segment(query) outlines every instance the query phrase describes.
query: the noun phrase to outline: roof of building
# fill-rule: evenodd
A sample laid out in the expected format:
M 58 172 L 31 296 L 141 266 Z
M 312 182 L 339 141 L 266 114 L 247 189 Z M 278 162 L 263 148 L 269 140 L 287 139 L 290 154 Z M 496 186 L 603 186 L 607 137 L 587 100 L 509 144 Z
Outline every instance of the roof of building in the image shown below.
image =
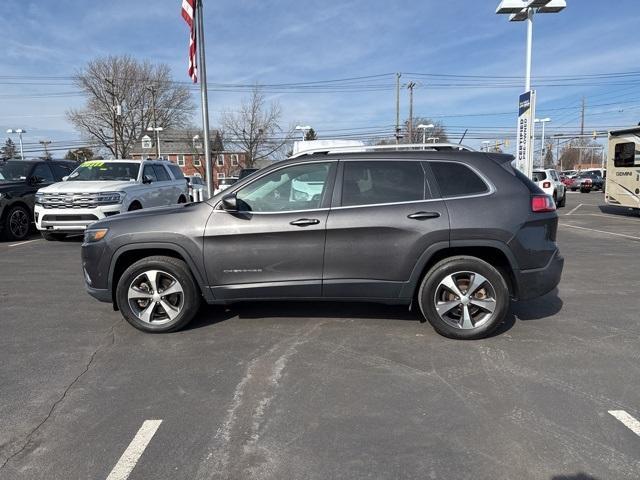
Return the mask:
M 198 146 L 198 140 L 193 141 L 196 134 L 202 137 L 202 133 L 195 132 L 192 130 L 179 130 L 171 129 L 159 132 L 160 144 L 160 150 L 162 155 L 171 154 L 194 154 L 203 153 L 202 140 L 199 140 L 200 144 Z M 156 149 L 154 132 L 146 132 L 135 144 L 131 151 L 132 155 L 154 154 Z M 225 151 L 221 135 L 218 130 L 210 130 L 210 149 L 214 152 L 220 152 Z M 151 141 L 151 148 L 142 148 L 142 140 L 147 135 Z

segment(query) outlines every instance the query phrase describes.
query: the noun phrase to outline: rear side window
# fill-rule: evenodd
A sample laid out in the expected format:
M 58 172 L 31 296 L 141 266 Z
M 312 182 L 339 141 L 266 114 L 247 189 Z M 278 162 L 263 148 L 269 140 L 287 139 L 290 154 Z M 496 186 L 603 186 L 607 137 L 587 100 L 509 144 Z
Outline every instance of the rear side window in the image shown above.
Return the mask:
M 184 178 L 184 176 L 180 167 L 174 164 L 169 164 L 169 168 L 175 178 L 176 179 L 180 179 Z
M 547 178 L 546 172 L 540 171 L 542 172 L 533 172 L 532 179 L 534 182 L 538 182 L 546 180 Z
M 474 195 L 488 192 L 489 188 L 486 184 L 475 172 L 465 165 L 459 163 L 449 162 L 431 162 L 430 165 L 433 171 L 443 197 L 450 197 Z
M 162 165 L 153 165 L 153 168 L 155 171 L 158 181 L 169 181 L 170 179 L 169 175 L 165 169 Z
M 345 162 L 342 195 L 342 206 L 352 206 L 405 202 L 421 200 L 425 199 L 425 175 L 421 163 L 416 161 L 382 161 L 368 162 Z

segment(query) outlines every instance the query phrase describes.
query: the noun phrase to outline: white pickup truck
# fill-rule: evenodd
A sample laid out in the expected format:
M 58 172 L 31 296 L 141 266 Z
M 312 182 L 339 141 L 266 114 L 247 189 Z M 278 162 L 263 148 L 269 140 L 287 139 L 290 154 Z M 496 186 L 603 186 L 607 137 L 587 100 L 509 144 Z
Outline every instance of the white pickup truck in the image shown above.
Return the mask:
M 189 198 L 187 182 L 178 166 L 168 161 L 148 160 L 92 160 L 82 164 L 61 181 L 41 189 L 36 193 L 34 213 L 36 226 L 46 240 L 59 240 L 71 233 L 81 233 L 92 223 L 101 219 L 124 212 L 146 208 L 187 202 Z

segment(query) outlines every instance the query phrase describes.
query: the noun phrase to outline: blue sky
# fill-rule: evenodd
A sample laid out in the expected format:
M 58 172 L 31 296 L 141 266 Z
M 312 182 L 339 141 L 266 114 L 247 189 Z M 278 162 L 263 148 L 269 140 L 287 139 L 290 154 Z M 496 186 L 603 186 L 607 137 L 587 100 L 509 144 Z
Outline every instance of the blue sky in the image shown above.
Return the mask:
M 473 80 L 474 87 L 442 87 L 443 79 L 412 75 L 407 72 L 486 76 L 520 76 L 524 75 L 525 23 L 509 23 L 506 17 L 493 14 L 499 0 L 345 1 L 302 1 L 205 0 L 209 83 L 294 83 L 403 72 L 403 83 L 416 80 L 414 115 L 441 119 L 456 138 L 467 127 L 471 133 L 467 143 L 477 148 L 483 138 L 496 139 L 515 131 L 517 97 L 523 88 L 518 86 L 482 88 L 490 80 Z M 81 106 L 83 100 L 66 80 L 56 80 L 47 85 L 29 85 L 24 78 L 9 79 L 5 76 L 70 76 L 92 57 L 124 53 L 170 65 L 176 80 L 186 81 L 187 28 L 180 16 L 180 0 L 115 0 L 90 2 L 77 0 L 3 0 L 0 6 L 0 29 L 3 38 L 0 64 L 0 128 L 26 128 L 25 143 L 47 138 L 59 143 L 79 138 L 63 115 L 68 108 Z M 640 53 L 640 36 L 636 34 L 640 11 L 637 0 L 596 1 L 592 0 L 567 0 L 568 8 L 560 14 L 537 16 L 534 28 L 533 75 L 583 75 L 635 71 Z M 371 81 L 388 88 L 363 92 L 303 93 L 268 94 L 282 105 L 284 126 L 300 123 L 312 125 L 323 138 L 351 132 L 392 132 L 395 116 L 394 78 L 388 75 Z M 581 96 L 587 100 L 587 129 L 634 125 L 640 121 L 640 77 L 636 77 L 590 82 L 608 85 L 538 87 L 538 116 L 552 117 L 549 132 L 578 130 Z M 243 94 L 217 91 L 210 92 L 211 123 L 216 127 L 221 111 L 235 108 Z M 406 89 L 402 96 L 402 117 L 409 115 Z

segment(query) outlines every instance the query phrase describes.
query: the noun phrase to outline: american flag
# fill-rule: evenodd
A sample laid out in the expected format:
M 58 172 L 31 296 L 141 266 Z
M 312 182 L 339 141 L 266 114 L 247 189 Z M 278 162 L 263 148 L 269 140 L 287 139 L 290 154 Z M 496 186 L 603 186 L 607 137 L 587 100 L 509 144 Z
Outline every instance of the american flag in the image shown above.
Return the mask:
M 197 84 L 197 73 L 196 50 L 197 47 L 196 36 L 195 22 L 196 0 L 182 0 L 182 8 L 181 12 L 182 16 L 188 25 L 190 29 L 189 60 L 188 73 L 193 82 Z

